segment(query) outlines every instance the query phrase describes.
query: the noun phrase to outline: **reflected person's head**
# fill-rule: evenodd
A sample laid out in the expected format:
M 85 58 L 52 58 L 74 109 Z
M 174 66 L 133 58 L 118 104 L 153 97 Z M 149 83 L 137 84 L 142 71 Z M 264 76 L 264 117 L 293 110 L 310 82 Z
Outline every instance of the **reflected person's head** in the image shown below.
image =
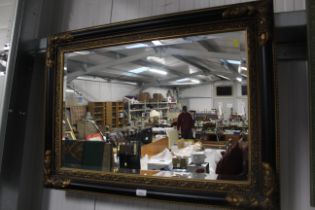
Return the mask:
M 183 112 L 187 112 L 187 106 L 183 106 L 182 109 Z

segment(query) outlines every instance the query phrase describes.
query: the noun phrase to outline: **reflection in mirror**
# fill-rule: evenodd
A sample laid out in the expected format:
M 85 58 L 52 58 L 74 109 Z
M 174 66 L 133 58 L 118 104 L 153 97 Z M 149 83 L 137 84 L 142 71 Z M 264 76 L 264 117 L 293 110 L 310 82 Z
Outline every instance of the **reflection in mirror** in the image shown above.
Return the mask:
M 213 180 L 217 179 L 246 180 L 248 169 L 248 108 L 247 87 L 248 71 L 247 67 L 246 32 L 242 31 L 229 32 L 158 40 L 70 52 L 64 55 L 64 109 L 62 147 L 62 167 L 122 173 L 131 173 L 149 176 L 172 177 Z

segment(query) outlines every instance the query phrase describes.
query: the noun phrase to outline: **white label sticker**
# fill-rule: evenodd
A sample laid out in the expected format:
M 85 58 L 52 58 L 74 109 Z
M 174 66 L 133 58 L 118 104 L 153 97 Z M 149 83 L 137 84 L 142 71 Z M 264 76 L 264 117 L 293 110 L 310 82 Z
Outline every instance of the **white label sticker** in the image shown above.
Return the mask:
M 147 193 L 147 190 L 143 189 L 136 189 L 136 195 L 139 196 L 146 197 Z

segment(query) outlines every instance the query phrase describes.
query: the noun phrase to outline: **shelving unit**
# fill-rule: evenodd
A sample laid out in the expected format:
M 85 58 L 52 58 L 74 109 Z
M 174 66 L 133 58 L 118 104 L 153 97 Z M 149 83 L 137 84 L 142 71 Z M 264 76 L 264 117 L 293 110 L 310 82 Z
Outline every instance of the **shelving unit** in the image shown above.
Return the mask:
M 123 127 L 125 119 L 124 116 L 124 106 L 123 102 L 117 101 L 118 102 L 113 102 L 107 101 L 109 102 L 90 102 L 88 106 L 88 110 L 92 115 L 97 124 L 98 125 L 102 128 L 104 128 L 108 125 L 110 129 L 114 128 Z
M 174 108 L 176 108 L 175 107 L 177 103 L 175 102 L 145 102 L 133 103 L 127 102 L 126 108 L 128 117 L 128 121 L 131 122 L 133 113 L 134 114 L 140 113 L 147 113 L 151 111 L 152 110 L 161 110 L 166 112 Z
M 124 124 L 124 106 L 123 102 L 108 102 L 111 104 L 111 108 L 109 106 L 109 109 L 111 109 L 111 116 L 112 127 L 118 128 L 116 127 L 122 127 Z

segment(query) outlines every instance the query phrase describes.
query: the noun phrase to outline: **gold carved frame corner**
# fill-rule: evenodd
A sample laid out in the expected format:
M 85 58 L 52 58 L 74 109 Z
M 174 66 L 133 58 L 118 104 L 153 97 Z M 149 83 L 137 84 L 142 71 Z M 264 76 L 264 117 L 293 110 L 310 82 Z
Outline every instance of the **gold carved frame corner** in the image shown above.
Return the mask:
M 262 163 L 262 184 L 260 192 L 246 193 L 232 192 L 227 195 L 226 200 L 232 205 L 237 207 L 258 208 L 271 210 L 275 210 L 278 208 L 274 205 L 275 203 L 275 199 L 277 198 L 276 193 L 277 186 L 276 179 L 276 175 L 274 171 L 270 165 L 266 163 Z
M 247 16 L 250 17 L 256 15 L 257 15 L 258 19 L 257 20 L 257 36 L 259 41 L 259 45 L 261 46 L 265 45 L 268 41 L 272 39 L 271 35 L 273 24 L 273 2 L 269 0 L 264 0 L 256 7 L 249 5 L 243 4 L 245 5 L 241 5 L 226 9 L 222 14 L 223 19 L 228 19 Z
M 44 185 L 47 187 L 62 188 L 66 188 L 70 185 L 71 181 L 70 179 L 66 178 L 62 178 L 57 176 L 53 176 L 51 173 L 51 168 L 52 160 L 51 162 L 52 157 L 52 153 L 50 150 L 46 150 L 44 156 Z

